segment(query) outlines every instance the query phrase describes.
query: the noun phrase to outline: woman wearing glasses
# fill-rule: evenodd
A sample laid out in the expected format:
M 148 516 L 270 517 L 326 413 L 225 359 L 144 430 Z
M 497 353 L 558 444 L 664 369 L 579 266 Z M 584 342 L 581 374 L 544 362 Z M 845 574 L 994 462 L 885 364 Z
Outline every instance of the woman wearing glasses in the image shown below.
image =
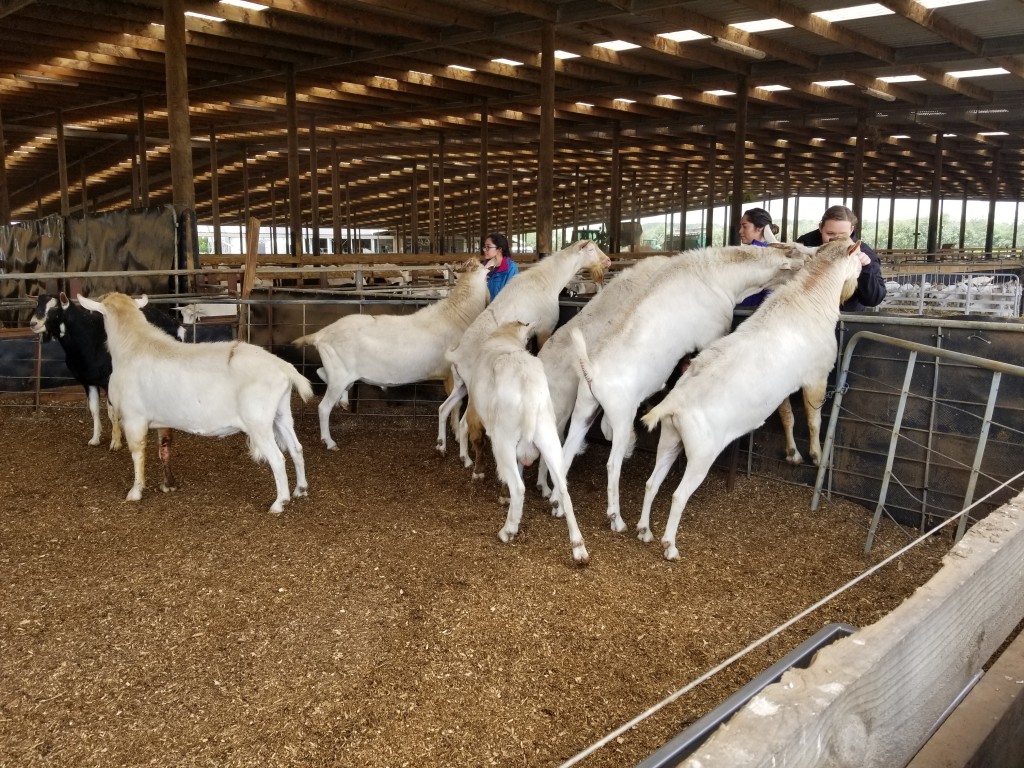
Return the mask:
M 492 301 L 508 281 L 519 272 L 518 265 L 511 258 L 510 246 L 507 237 L 500 233 L 493 233 L 485 237 L 481 248 L 482 260 L 489 270 L 487 281 L 490 298 Z

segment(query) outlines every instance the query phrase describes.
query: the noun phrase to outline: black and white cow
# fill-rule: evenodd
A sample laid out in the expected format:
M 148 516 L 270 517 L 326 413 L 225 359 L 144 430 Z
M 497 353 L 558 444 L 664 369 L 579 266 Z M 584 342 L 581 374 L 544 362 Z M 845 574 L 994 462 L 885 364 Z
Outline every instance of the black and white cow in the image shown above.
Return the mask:
M 39 295 L 36 309 L 30 321 L 31 329 L 45 340 L 56 339 L 64 350 L 66 367 L 87 392 L 89 408 L 93 421 L 93 432 L 88 445 L 99 445 L 101 434 L 99 399 L 100 391 L 106 392 L 112 370 L 111 358 L 106 345 L 107 340 L 102 316 L 70 302 L 63 292 L 59 296 Z M 149 305 L 143 310 L 149 322 L 179 340 L 184 339 L 184 329 L 165 308 Z M 164 482 L 160 489 L 167 491 L 178 487 L 171 468 L 172 430 L 162 428 L 159 432 L 159 453 L 163 467 Z M 108 413 L 112 426 L 110 449 L 115 450 L 121 447 L 121 430 L 117 415 L 108 403 Z

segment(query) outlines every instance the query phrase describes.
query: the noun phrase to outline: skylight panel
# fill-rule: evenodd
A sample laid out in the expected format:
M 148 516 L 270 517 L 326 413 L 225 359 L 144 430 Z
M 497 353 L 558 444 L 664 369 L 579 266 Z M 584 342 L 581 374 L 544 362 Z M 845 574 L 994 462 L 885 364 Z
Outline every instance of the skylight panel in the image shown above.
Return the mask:
M 992 68 L 987 68 L 949 72 L 946 73 L 947 76 L 958 78 L 980 77 L 998 75 L 1009 74 L 1007 69 L 1000 67 L 994 67 Z
M 623 98 L 614 98 L 613 101 L 618 103 L 627 104 L 632 104 L 636 101 L 631 99 L 622 97 Z
M 757 89 L 767 91 L 774 92 L 781 91 L 785 91 L 792 90 L 787 86 L 777 84 L 768 85 L 756 86 Z
M 924 77 L 917 75 L 909 74 L 911 75 L 903 75 L 887 76 L 876 78 L 886 83 L 895 83 L 918 82 L 925 81 Z
M 492 60 L 491 62 L 505 65 L 514 67 L 523 65 L 523 62 L 518 61 L 506 58 L 497 58 Z
M 576 58 L 580 55 L 578 54 L 560 50 L 556 50 L 554 53 L 554 57 L 557 59 L 569 59 Z
M 836 87 L 850 86 L 854 84 L 846 80 L 838 79 L 840 80 L 815 81 L 811 83 L 814 85 L 831 88 Z
M 698 32 L 694 30 L 689 29 L 659 34 L 658 36 L 676 42 L 689 42 L 701 39 L 705 39 L 710 36 Z
M 734 96 L 735 92 L 730 91 L 722 89 L 718 89 L 714 90 L 711 90 L 703 92 L 708 95 L 723 97 L 724 96 Z
M 987 132 L 979 132 L 978 135 L 981 136 L 1005 136 L 1010 135 L 1004 131 L 989 131 Z
M 451 64 L 447 66 L 452 69 L 455 69 L 467 72 L 473 72 L 477 71 L 473 68 L 461 65 L 455 64 Z
M 618 39 L 595 44 L 596 46 L 615 51 L 623 51 L 641 47 L 639 45 Z
M 657 98 L 669 100 L 679 100 L 683 98 L 683 97 L 673 94 L 658 94 Z
M 878 3 L 873 3 L 823 11 L 812 14 L 829 22 L 841 22 L 864 18 L 868 18 L 893 14 L 894 11 Z
M 787 28 L 791 28 L 793 25 L 776 18 L 769 18 L 754 21 L 732 24 L 730 26 L 749 33 L 758 33 Z

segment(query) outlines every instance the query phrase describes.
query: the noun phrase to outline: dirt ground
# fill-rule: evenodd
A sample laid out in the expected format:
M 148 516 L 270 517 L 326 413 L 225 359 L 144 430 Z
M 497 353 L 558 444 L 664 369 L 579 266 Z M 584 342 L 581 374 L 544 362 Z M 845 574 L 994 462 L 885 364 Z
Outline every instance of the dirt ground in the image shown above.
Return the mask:
M 0 410 L 2 512 L 0 535 L 0 766 L 390 766 L 556 766 L 755 640 L 906 542 L 913 533 L 883 521 L 872 555 L 862 553 L 870 511 L 837 499 L 809 512 L 810 490 L 744 476 L 727 492 L 725 471 L 716 468 L 695 495 L 680 527 L 681 562 L 665 562 L 660 546 L 608 531 L 604 516 L 606 447 L 594 445 L 572 468 L 569 487 L 592 560 L 585 569 L 572 564 L 564 521 L 552 517 L 531 484 L 520 535 L 508 546 L 496 538 L 504 518 L 493 473 L 475 484 L 453 455 L 441 460 L 434 452 L 435 419 L 335 414 L 333 432 L 343 450 L 329 453 L 319 443 L 315 405 L 295 408 L 310 481 L 310 497 L 294 501 L 279 518 L 266 513 L 274 496 L 270 468 L 251 462 L 241 435 L 221 440 L 177 435 L 176 470 L 182 489 L 161 495 L 155 450 L 148 457 L 149 485 L 141 503 L 123 502 L 131 483 L 130 455 L 86 446 L 91 427 L 84 405 Z M 886 614 L 933 574 L 951 543 L 936 537 L 655 715 L 582 764 L 608 767 L 634 764 L 814 632 L 833 620 L 864 626 Z M 625 466 L 621 498 L 625 518 L 634 525 L 654 455 L 639 451 Z M 651 521 L 660 536 L 678 467 L 663 487 Z

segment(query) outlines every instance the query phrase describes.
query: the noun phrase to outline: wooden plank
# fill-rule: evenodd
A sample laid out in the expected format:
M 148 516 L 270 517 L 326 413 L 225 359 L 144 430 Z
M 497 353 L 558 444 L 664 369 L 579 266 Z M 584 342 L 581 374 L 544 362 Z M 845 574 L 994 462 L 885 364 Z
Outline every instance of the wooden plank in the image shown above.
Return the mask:
M 906 768 L 1019 768 L 1024 750 L 1024 635 L 1020 635 L 1004 652 Z
M 860 768 L 891 768 L 905 765 L 915 755 L 942 714 L 981 669 L 1024 616 L 1024 497 L 1023 493 L 975 525 L 945 558 L 943 568 L 912 597 L 880 621 L 822 650 L 807 669 L 790 671 L 776 684 L 764 690 L 683 764 L 688 768 L 812 766 L 856 766 Z

